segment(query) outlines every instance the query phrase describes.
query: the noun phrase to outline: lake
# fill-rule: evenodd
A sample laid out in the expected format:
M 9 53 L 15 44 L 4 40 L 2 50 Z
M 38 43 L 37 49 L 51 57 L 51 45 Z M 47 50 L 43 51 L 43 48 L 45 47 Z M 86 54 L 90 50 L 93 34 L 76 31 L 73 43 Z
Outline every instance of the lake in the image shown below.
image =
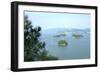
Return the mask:
M 51 30 L 46 30 L 41 32 L 41 35 L 40 40 L 45 42 L 46 44 L 46 46 L 45 47 L 48 52 L 52 55 L 60 59 L 60 60 L 64 60 L 77 59 L 86 59 L 90 58 L 90 32 L 85 30 L 80 31 L 82 30 L 77 31 L 79 30 L 75 31 L 77 30 L 69 30 L 71 31 L 56 29 L 55 30 L 49 29 Z M 59 46 L 58 43 L 59 40 L 66 40 L 68 43 L 68 45 L 64 47 Z M 74 37 L 73 34 L 79 34 L 83 36 L 79 38 Z M 61 36 L 57 37 L 55 36 L 60 34 L 62 33 L 66 34 L 65 36 Z

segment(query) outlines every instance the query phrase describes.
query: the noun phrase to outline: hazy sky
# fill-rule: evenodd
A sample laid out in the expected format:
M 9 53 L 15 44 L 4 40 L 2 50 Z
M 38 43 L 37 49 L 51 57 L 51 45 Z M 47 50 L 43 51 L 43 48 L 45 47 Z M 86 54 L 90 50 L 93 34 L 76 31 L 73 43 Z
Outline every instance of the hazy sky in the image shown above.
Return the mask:
M 53 28 L 70 28 L 68 29 L 72 28 L 83 29 L 91 27 L 90 26 L 90 15 L 88 14 L 80 14 L 76 13 L 78 14 L 72 13 L 58 13 L 44 12 L 33 12 L 25 11 L 25 15 L 27 15 L 29 20 L 31 20 L 33 26 L 41 26 L 42 28 L 42 30 Z

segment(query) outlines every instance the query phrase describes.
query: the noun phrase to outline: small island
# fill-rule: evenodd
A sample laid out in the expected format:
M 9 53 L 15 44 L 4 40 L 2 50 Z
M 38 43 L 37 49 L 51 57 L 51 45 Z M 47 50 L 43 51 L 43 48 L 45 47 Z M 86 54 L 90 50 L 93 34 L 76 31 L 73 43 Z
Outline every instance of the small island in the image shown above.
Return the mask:
M 62 33 L 60 33 L 54 36 L 55 37 L 67 36 L 66 35 L 66 33 L 64 32 Z
M 69 43 L 65 40 L 59 40 L 58 43 L 59 46 L 62 47 L 66 47 L 68 44 Z
M 82 37 L 84 36 L 80 34 L 72 34 L 74 35 L 71 35 L 77 39 L 81 38 Z

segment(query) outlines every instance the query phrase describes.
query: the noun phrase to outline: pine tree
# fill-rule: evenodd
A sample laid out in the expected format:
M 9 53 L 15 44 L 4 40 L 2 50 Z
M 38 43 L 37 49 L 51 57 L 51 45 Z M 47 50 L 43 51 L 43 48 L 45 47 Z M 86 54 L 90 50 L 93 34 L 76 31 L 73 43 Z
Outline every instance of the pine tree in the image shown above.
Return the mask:
M 47 50 L 46 52 L 45 46 L 45 42 L 40 42 L 39 38 L 41 35 L 40 30 L 41 32 L 41 27 L 34 27 L 34 29 L 30 20 L 28 20 L 28 16 L 24 16 L 24 61 L 36 61 L 51 60 L 55 60 L 59 59 L 49 54 Z

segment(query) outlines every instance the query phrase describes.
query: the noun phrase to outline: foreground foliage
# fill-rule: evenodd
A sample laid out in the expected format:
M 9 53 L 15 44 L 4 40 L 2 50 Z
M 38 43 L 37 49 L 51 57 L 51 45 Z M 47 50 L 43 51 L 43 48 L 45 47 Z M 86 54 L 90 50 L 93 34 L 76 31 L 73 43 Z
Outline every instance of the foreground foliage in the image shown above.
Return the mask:
M 45 42 L 41 42 L 39 39 L 39 38 L 41 35 L 40 30 L 41 32 L 41 27 L 33 27 L 31 21 L 29 21 L 27 16 L 25 16 L 24 19 L 24 61 L 27 61 L 25 62 L 30 61 L 38 61 L 51 60 L 55 60 L 59 59 L 49 54 L 49 53 L 45 48 L 45 44 L 46 46 Z

